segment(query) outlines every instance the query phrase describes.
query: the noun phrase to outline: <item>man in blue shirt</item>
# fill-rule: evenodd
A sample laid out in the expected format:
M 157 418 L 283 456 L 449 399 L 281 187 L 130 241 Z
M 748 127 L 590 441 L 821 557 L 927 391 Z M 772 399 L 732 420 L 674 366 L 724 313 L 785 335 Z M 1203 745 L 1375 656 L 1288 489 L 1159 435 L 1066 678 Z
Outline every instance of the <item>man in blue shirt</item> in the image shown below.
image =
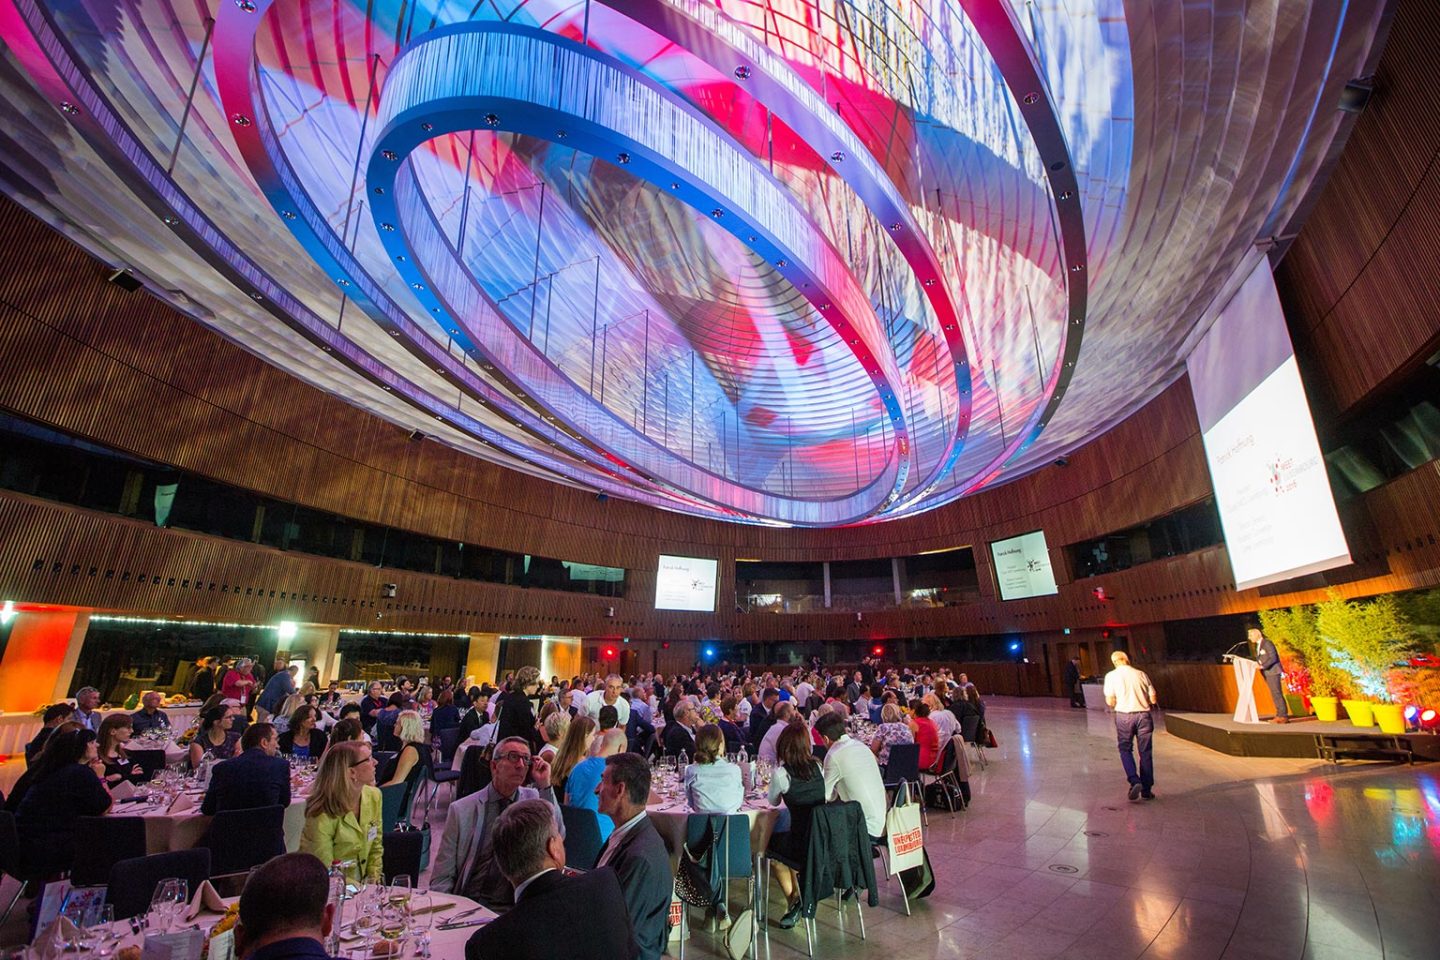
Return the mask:
M 99 728 L 102 718 L 98 711 L 101 700 L 98 690 L 90 686 L 85 686 L 75 693 L 76 709 L 70 719 L 82 724 L 87 729 L 98 734 Z
M 144 734 L 152 729 L 169 726 L 168 716 L 159 708 L 164 696 L 156 691 L 146 691 L 141 698 L 141 705 L 142 709 L 132 714 L 133 734 L 137 736 Z

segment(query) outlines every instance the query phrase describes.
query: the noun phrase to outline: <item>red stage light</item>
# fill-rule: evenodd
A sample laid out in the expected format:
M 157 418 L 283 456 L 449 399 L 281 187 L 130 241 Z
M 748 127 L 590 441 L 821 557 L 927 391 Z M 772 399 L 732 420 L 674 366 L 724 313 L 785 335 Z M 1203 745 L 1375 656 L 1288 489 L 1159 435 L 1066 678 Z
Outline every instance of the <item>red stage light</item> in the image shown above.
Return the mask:
M 615 652 L 614 648 L 605 648 L 604 655 L 607 659 L 615 657 Z
M 883 655 L 884 650 L 883 646 L 879 645 L 875 645 L 872 649 L 872 655 L 878 657 Z

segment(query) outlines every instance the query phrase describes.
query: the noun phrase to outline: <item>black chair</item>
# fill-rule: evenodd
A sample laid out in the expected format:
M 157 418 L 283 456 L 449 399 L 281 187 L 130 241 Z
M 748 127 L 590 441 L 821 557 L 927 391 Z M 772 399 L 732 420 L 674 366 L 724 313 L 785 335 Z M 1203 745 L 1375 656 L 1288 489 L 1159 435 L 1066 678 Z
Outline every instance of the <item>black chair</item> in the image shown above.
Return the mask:
M 284 823 L 285 808 L 277 805 L 268 807 L 225 811 L 216 814 L 199 846 L 208 848 L 211 858 L 211 878 L 246 872 L 285 852 Z
M 398 752 L 391 750 L 372 749 L 372 757 L 376 763 L 377 778 L 381 771 L 385 771 L 394 761 Z
M 919 744 L 911 743 L 891 744 L 887 763 L 883 769 L 886 790 L 898 790 L 902 788 L 909 791 L 912 785 L 917 793 L 920 788 Z
M 752 851 L 750 834 L 751 822 L 746 814 L 725 815 L 689 814 L 686 821 L 686 847 L 693 851 L 705 850 L 700 859 L 708 866 L 711 883 L 716 896 L 716 904 L 728 904 L 730 879 L 747 880 L 746 909 L 756 910 L 760 852 Z M 763 921 L 757 917 L 751 928 L 750 957 L 758 957 L 758 936 Z M 685 942 L 688 938 L 688 907 L 681 905 L 681 939 L 680 956 L 683 960 Z
M 463 755 L 460 774 L 457 784 L 455 799 L 475 793 L 487 786 L 491 778 L 490 767 L 484 748 L 475 747 L 466 750 Z
M 414 882 L 418 882 L 423 868 L 423 855 L 424 833 L 418 830 L 388 831 L 382 835 L 383 854 L 382 870 L 386 883 L 390 883 L 395 876 L 406 875 Z
M 396 826 L 402 818 L 402 812 L 411 786 L 405 782 L 379 787 L 382 797 L 382 830 L 387 834 L 395 830 Z
M 147 850 L 145 821 L 142 817 L 119 816 L 79 817 L 76 823 L 75 844 L 76 856 L 69 879 L 74 886 L 96 886 L 108 883 L 111 869 L 117 861 L 145 857 Z
M 961 731 L 964 742 L 973 746 L 975 757 L 983 770 L 987 764 L 987 760 L 984 751 L 984 745 L 978 740 L 983 723 L 982 717 L 975 715 L 970 715 L 961 718 Z
M 202 882 L 211 875 L 211 853 L 207 848 L 198 847 L 191 849 L 157 854 L 117 861 L 109 872 L 106 896 L 109 903 L 113 905 L 116 919 L 126 919 L 143 914 L 148 910 L 156 886 L 161 879 L 180 878 L 187 880 L 192 896 Z
M 603 846 L 598 815 L 592 810 L 562 804 L 561 810 L 565 831 L 566 866 L 581 870 L 590 870 L 594 868 Z
M 957 754 L 961 741 L 953 735 L 945 744 L 940 757 L 940 764 L 938 770 L 923 770 L 919 772 L 922 794 L 922 803 L 929 806 L 923 792 L 933 785 L 939 785 L 950 812 L 956 812 L 955 796 L 961 793 L 957 769 L 958 767 Z M 967 806 L 961 794 L 961 810 Z
M 0 918 L 0 928 L 2 928 L 24 892 L 28 881 L 40 878 L 30 874 L 22 869 L 19 840 L 14 815 L 8 811 L 0 810 L 0 874 L 8 875 L 18 881 L 15 895 Z
M 131 762 L 141 767 L 143 771 L 143 779 L 139 782 L 144 783 L 150 781 L 158 771 L 163 770 L 166 765 L 166 757 L 164 749 L 134 749 L 126 748 L 126 756 Z
M 453 769 L 453 762 L 460 740 L 460 732 L 458 727 L 440 731 L 439 737 L 440 746 L 438 763 L 431 765 L 430 778 L 434 785 L 431 796 L 431 803 L 435 800 L 440 785 L 449 783 L 457 785 L 462 775 L 461 771 Z

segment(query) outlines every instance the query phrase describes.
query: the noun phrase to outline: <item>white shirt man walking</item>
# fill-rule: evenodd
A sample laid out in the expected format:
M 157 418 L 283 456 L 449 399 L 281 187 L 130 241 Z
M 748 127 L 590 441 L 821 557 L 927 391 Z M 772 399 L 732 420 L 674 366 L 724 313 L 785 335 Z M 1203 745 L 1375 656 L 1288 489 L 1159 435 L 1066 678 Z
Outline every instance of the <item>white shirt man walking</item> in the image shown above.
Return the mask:
M 1119 753 L 1129 784 L 1129 800 L 1154 799 L 1153 787 L 1154 781 L 1152 742 L 1154 727 L 1152 711 L 1157 705 L 1155 690 L 1149 677 L 1143 672 L 1131 666 L 1128 655 L 1120 650 L 1110 654 L 1114 669 L 1105 676 L 1104 693 L 1107 703 L 1114 711 Z M 1134 753 L 1137 745 L 1139 754 L 1138 772 Z

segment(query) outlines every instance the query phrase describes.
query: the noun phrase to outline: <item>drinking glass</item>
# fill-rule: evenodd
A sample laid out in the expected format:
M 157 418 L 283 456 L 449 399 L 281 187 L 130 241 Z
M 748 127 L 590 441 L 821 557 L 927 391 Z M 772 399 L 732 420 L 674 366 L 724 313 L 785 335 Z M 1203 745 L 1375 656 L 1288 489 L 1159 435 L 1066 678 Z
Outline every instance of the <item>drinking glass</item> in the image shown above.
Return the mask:
M 414 947 L 414 954 L 421 959 L 430 957 L 431 932 L 434 921 L 434 900 L 426 891 L 415 889 L 409 902 L 409 923 L 408 934 Z
M 88 916 L 87 937 L 90 942 L 93 955 L 98 960 L 103 960 L 111 955 L 122 936 L 122 932 L 115 925 L 114 907 L 110 904 L 98 904 L 91 909 Z
M 158 926 L 160 933 L 169 933 L 183 914 L 184 909 L 188 904 L 188 881 L 180 878 L 166 878 L 158 882 L 151 902 L 149 913 L 150 925 Z
M 386 902 L 390 905 L 404 910 L 412 898 L 412 879 L 410 875 L 395 875 L 392 879 L 387 891 Z

